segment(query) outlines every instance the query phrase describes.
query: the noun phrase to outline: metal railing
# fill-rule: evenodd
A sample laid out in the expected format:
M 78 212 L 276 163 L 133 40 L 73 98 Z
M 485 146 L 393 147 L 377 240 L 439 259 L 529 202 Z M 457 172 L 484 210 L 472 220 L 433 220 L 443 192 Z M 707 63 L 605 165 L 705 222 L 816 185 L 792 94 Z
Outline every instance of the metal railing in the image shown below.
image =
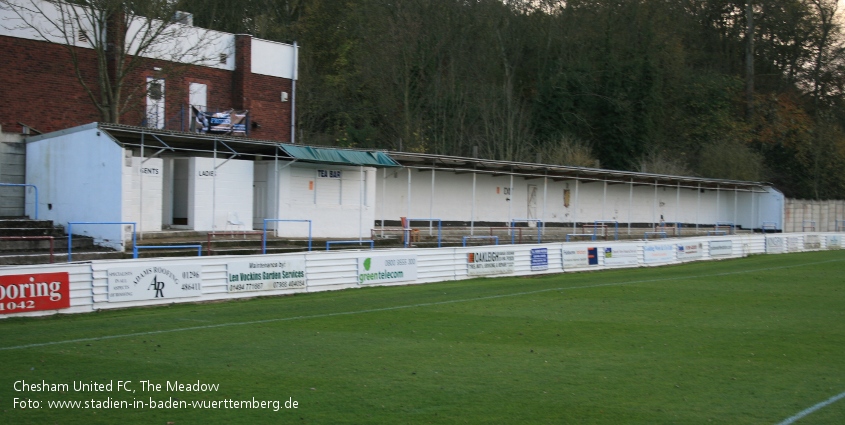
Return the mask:
M 34 210 L 34 220 L 38 220 L 38 193 L 38 189 L 36 185 L 30 184 L 24 184 L 4 183 L 0 183 L 0 186 L 11 187 L 32 187 L 34 190 L 35 203 Z
M 264 219 L 263 222 L 262 250 L 262 254 L 266 254 L 267 232 L 267 226 L 268 222 L 308 222 L 308 251 L 312 251 L 312 220 L 285 219 Z
M 136 255 L 135 258 L 138 258 L 137 255 L 139 249 L 169 249 L 192 248 L 197 248 L 197 256 L 202 256 L 202 247 L 201 243 L 196 245 L 163 245 L 141 246 L 135 246 L 133 251 Z
M 54 236 L 0 236 L 0 240 L 49 240 L 49 246 L 50 263 L 54 263 Z
M 666 232 L 662 231 L 646 231 L 648 232 L 644 232 L 644 238 L 645 240 L 649 240 L 649 235 L 662 236 L 662 238 L 666 239 L 668 237 Z
M 412 218 L 405 221 L 407 227 L 403 229 L 405 233 L 405 248 L 409 247 L 410 235 L 411 228 L 410 223 L 414 221 L 427 221 L 431 223 L 435 221 L 437 222 L 438 235 L 438 248 L 442 247 L 442 220 L 435 218 Z
M 544 225 L 543 221 L 539 219 L 520 218 L 516 218 L 511 220 L 510 225 L 512 227 L 516 227 L 515 224 L 519 222 L 525 222 L 527 225 L 533 222 L 536 223 L 537 231 L 537 243 L 541 243 L 542 239 L 542 234 L 544 230 Z
M 207 233 L 207 255 L 211 256 L 213 251 L 212 247 L 213 243 L 213 238 L 217 236 L 231 236 L 242 235 L 244 240 L 246 240 L 246 235 L 260 235 L 262 239 L 262 247 L 266 246 L 264 243 L 265 233 L 261 231 L 250 231 L 245 230 L 241 231 L 234 231 L 212 232 Z M 233 240 L 235 238 L 229 238 Z
M 369 243 L 370 247 L 370 250 L 374 250 L 374 241 L 372 240 L 348 240 L 346 241 L 327 241 L 326 244 L 326 250 L 329 251 L 332 244 L 360 244 Z
M 495 241 L 495 245 L 499 245 L 499 240 L 498 236 L 463 236 L 462 239 L 462 246 L 465 247 L 467 246 L 467 240 L 470 239 L 492 239 Z
M 67 230 L 68 236 L 68 262 L 72 262 L 72 228 L 73 224 L 80 225 L 132 225 L 132 236 L 133 258 L 138 258 L 138 253 L 136 243 L 136 229 L 137 227 L 136 222 L 68 222 L 68 226 Z M 121 229 L 121 243 L 124 243 L 122 227 Z

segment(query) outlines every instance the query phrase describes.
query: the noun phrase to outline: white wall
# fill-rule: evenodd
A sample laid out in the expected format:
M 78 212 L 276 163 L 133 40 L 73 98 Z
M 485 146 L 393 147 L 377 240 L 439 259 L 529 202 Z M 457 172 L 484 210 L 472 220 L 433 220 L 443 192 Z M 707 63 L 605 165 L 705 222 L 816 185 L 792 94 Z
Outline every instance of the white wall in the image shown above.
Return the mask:
M 163 191 L 165 171 L 162 158 L 148 158 L 144 163 L 140 157 L 131 157 L 131 166 L 123 166 L 123 191 L 123 221 L 129 221 L 138 223 L 138 232 L 158 231 L 162 230 L 163 214 Z
M 278 171 L 279 185 L 278 210 L 280 219 L 303 220 L 312 220 L 312 236 L 326 238 L 358 238 L 369 239 L 375 218 L 375 169 L 364 167 L 362 176 L 361 167 L 280 162 Z M 307 237 L 308 233 L 307 223 L 279 223 L 278 228 L 279 236 L 296 237 Z M 320 177 L 319 170 L 341 172 L 340 178 Z M 272 161 L 268 161 L 268 183 L 273 181 L 273 172 Z M 272 184 L 268 184 L 268 190 L 273 190 Z M 362 177 L 365 183 L 361 187 Z
M 397 284 L 414 284 L 469 279 L 467 254 L 478 252 L 513 252 L 511 269 L 496 276 L 526 276 L 586 270 L 676 264 L 683 262 L 742 257 L 754 254 L 812 251 L 824 249 L 840 249 L 845 233 L 788 235 L 752 235 L 686 238 L 652 241 L 597 241 L 585 243 L 560 243 L 493 246 L 456 248 L 322 251 L 258 256 L 222 256 L 93 261 L 85 264 L 61 265 L 12 266 L 0 269 L 0 275 L 20 275 L 29 273 L 68 272 L 71 292 L 71 309 L 9 314 L 0 314 L 0 318 L 86 312 L 104 309 L 166 304 L 177 302 L 196 302 L 343 289 L 360 287 L 358 265 L 360 257 L 381 256 L 407 256 L 416 258 L 416 279 Z M 153 266 L 171 268 L 189 267 L 198 271 L 201 281 L 201 291 L 196 296 L 188 297 L 119 302 L 108 302 L 108 271 L 130 268 L 141 270 Z M 227 273 L 229 264 L 260 258 L 262 262 L 277 261 L 296 261 L 304 258 L 306 287 L 250 292 L 227 292 Z M 597 255 L 597 265 L 567 265 L 563 258 L 563 250 L 584 251 L 590 247 L 596 247 L 598 253 L 603 253 L 605 247 L 632 250 L 636 253 L 632 263 L 624 266 L 607 264 L 603 255 Z M 532 270 L 531 249 L 543 249 L 547 250 L 548 266 L 545 270 Z M 646 253 L 650 247 L 664 247 L 670 246 L 666 256 L 656 261 Z M 677 248 L 681 246 L 699 246 L 700 256 L 681 257 Z M 728 252 L 716 257 L 710 248 L 717 242 L 721 245 L 730 244 Z M 837 246 L 831 243 L 836 238 Z
M 235 36 L 232 34 L 179 24 L 171 24 L 162 30 L 160 34 L 156 36 L 156 42 L 145 48 L 140 56 L 173 62 L 205 66 L 232 71 L 235 69 Z M 128 52 L 133 55 L 139 48 L 139 43 L 149 38 L 148 32 L 158 30 L 162 25 L 160 21 L 154 20 L 151 29 L 146 27 L 146 19 L 136 17 L 131 22 L 126 36 Z M 225 56 L 225 60 L 221 62 L 221 54 Z
M 620 223 L 658 223 L 662 214 L 666 222 L 713 224 L 719 221 L 733 222 L 735 217 L 740 221 L 747 212 L 741 208 L 734 209 L 734 191 L 720 190 L 717 203 L 717 190 L 700 191 L 696 188 L 682 187 L 671 186 L 635 185 L 632 191 L 631 184 L 608 184 L 605 191 L 605 182 L 599 181 L 554 180 L 513 176 L 513 191 L 508 195 L 506 190 L 511 186 L 511 176 L 476 173 L 474 214 L 473 209 L 473 174 L 456 174 L 452 172 L 441 171 L 435 172 L 433 198 L 431 170 L 403 169 L 378 170 L 376 219 L 395 220 L 405 216 L 416 218 L 439 218 L 447 221 L 508 222 L 512 219 L 528 219 L 528 185 L 537 186 L 536 218 L 544 219 L 546 223 L 581 223 L 599 220 L 614 220 Z M 739 192 L 737 198 L 740 202 L 750 202 L 750 192 Z M 569 189 L 569 206 L 564 203 L 564 191 Z M 410 170 L 410 191 L 408 184 Z M 761 207 L 755 203 L 755 209 Z
M 106 134 L 101 132 L 93 124 L 28 139 L 26 165 L 28 184 L 37 185 L 39 192 L 39 218 L 53 221 L 57 225 L 66 225 L 71 221 L 102 222 L 123 222 L 122 205 L 122 186 L 124 162 L 124 150 Z M 122 249 L 121 225 L 73 225 L 73 233 L 94 237 L 109 246 Z M 27 194 L 27 215 L 34 215 L 33 195 Z
M 196 157 L 189 160 L 189 167 L 190 177 L 188 193 L 188 224 L 193 230 L 204 231 L 218 231 L 242 229 L 250 229 L 253 212 L 253 162 L 242 160 L 227 160 L 220 158 L 216 159 L 217 168 L 213 158 L 204 158 Z M 246 224 L 239 227 L 226 224 L 231 214 L 235 214 L 238 220 Z
M 80 42 L 78 36 L 80 28 L 89 34 L 93 34 L 94 29 L 87 20 L 83 18 L 79 22 L 67 18 L 77 14 L 84 16 L 83 8 L 65 3 L 61 3 L 61 7 L 57 7 L 57 3 L 40 0 L 9 0 L 9 6 L 3 5 L 0 9 L 0 35 L 39 41 L 45 41 L 62 44 L 72 44 L 78 47 L 91 48 L 91 43 Z M 61 18 L 63 10 L 65 19 Z M 32 28 L 38 28 L 39 32 Z M 89 38 L 93 40 L 93 35 Z
M 251 42 L 251 61 L 252 73 L 283 78 L 295 80 L 298 79 L 297 70 L 297 53 L 298 48 L 292 45 L 265 40 L 253 38 Z

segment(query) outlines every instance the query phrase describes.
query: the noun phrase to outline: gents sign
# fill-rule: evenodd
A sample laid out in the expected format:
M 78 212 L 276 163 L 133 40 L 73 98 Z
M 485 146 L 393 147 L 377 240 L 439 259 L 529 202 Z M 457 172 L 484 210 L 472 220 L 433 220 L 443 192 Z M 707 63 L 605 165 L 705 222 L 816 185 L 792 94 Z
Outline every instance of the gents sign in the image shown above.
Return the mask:
M 227 292 L 237 292 L 262 291 L 292 289 L 302 289 L 306 287 L 305 270 L 305 257 L 296 257 L 296 258 L 267 261 L 236 261 L 227 263 Z
M 108 302 L 116 302 L 163 299 L 201 296 L 201 266 L 160 266 L 120 268 L 107 270 L 108 282 Z
M 0 314 L 5 314 L 35 311 L 64 309 L 70 307 L 69 284 L 69 276 L 67 272 L 60 273 L 26 274 L 0 276 Z
M 417 277 L 417 259 L 416 255 L 392 255 L 388 256 L 380 256 L 358 257 L 358 284 L 362 285 L 387 283 L 407 281 L 414 281 Z
M 477 276 L 482 275 L 505 274 L 514 272 L 514 251 L 480 251 L 478 252 L 472 252 L 467 254 L 467 274 Z

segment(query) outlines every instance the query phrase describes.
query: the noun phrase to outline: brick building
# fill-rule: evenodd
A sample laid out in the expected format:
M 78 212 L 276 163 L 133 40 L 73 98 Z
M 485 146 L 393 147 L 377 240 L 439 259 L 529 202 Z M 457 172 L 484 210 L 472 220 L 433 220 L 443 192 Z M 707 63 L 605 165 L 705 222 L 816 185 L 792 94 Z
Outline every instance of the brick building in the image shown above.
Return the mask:
M 192 26 L 189 15 L 185 15 L 179 24 L 173 24 L 179 31 L 177 36 L 162 39 L 161 46 L 144 51 L 141 64 L 128 74 L 124 96 L 134 96 L 129 109 L 119 117 L 121 124 L 187 131 L 191 129 L 191 105 L 212 112 L 234 109 L 248 111 L 247 135 L 251 138 L 291 142 L 293 105 L 297 63 L 297 46 L 272 42 L 251 37 L 211 31 Z M 99 121 L 101 116 L 77 78 L 65 35 L 70 35 L 78 60 L 80 74 L 97 97 L 97 54 L 90 36 L 94 29 L 74 28 L 62 34 L 52 31 L 37 32 L 30 27 L 31 23 L 48 29 L 50 25 L 45 16 L 29 15 L 26 21 L 11 9 L 0 7 L 0 49 L 3 59 L 0 64 L 0 125 L 5 132 L 27 132 L 28 128 L 45 133 Z M 128 88 L 143 87 L 151 82 L 163 89 L 160 97 L 131 92 Z M 49 17 L 52 3 L 35 0 Z M 189 54 L 173 55 L 180 50 L 192 50 Z M 14 0 L 21 5 L 29 4 L 31 0 Z M 127 49 L 131 51 L 131 41 L 126 41 Z

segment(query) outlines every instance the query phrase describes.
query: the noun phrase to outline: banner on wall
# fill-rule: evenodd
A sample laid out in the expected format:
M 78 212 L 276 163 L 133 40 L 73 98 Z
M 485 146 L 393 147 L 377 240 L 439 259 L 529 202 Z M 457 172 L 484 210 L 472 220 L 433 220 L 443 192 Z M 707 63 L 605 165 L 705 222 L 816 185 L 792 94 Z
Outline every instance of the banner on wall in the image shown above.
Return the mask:
M 7 314 L 37 311 L 65 309 L 70 307 L 69 274 L 65 272 L 53 273 L 24 274 L 0 276 L 0 314 Z
M 821 241 L 819 235 L 806 235 L 804 238 L 804 250 L 817 250 L 821 249 Z
M 772 254 L 783 253 L 785 252 L 785 243 L 783 237 L 766 237 L 766 253 Z
M 638 263 L 637 247 L 635 246 L 618 245 L 618 246 L 605 247 L 603 253 L 605 266 L 624 266 L 637 265 Z
M 410 281 L 417 280 L 417 259 L 416 255 L 375 255 L 371 256 L 358 258 L 358 284 L 363 285 Z
M 219 134 L 224 134 L 238 136 L 246 136 L 246 124 L 248 111 L 242 111 L 230 110 L 214 113 L 201 111 L 192 105 L 192 112 L 194 117 L 193 130 L 198 133 Z
M 832 236 L 827 236 L 826 243 L 827 250 L 828 249 L 840 249 L 842 246 L 842 237 L 839 235 L 830 235 Z
M 548 270 L 548 248 L 535 248 L 530 250 L 531 262 L 531 271 L 543 271 Z
M 474 276 L 502 274 L 506 274 L 513 273 L 514 269 L 514 251 L 476 251 L 467 254 L 467 274 Z
M 163 266 L 116 268 L 107 270 L 108 282 L 108 302 L 140 301 L 192 297 L 198 297 L 202 295 L 201 284 L 201 265 L 165 265 Z
M 302 289 L 306 288 L 305 265 L 305 257 L 287 258 L 269 261 L 235 261 L 227 263 L 227 291 L 231 293 L 236 292 L 266 291 L 292 289 Z
M 587 268 L 589 265 L 589 261 L 588 248 L 570 248 L 564 247 L 562 250 L 563 268 L 566 270 L 570 269 Z
M 733 254 L 733 248 L 731 240 L 719 240 L 715 241 L 710 241 L 709 246 L 709 252 L 711 257 L 720 256 L 729 256 Z
M 683 244 L 678 244 L 677 249 L 677 258 L 682 261 L 701 259 L 703 256 L 703 251 L 704 251 L 702 242 L 691 242 Z
M 671 244 L 649 244 L 643 246 L 644 256 L 644 262 L 650 264 L 668 262 L 675 260 L 675 245 Z

